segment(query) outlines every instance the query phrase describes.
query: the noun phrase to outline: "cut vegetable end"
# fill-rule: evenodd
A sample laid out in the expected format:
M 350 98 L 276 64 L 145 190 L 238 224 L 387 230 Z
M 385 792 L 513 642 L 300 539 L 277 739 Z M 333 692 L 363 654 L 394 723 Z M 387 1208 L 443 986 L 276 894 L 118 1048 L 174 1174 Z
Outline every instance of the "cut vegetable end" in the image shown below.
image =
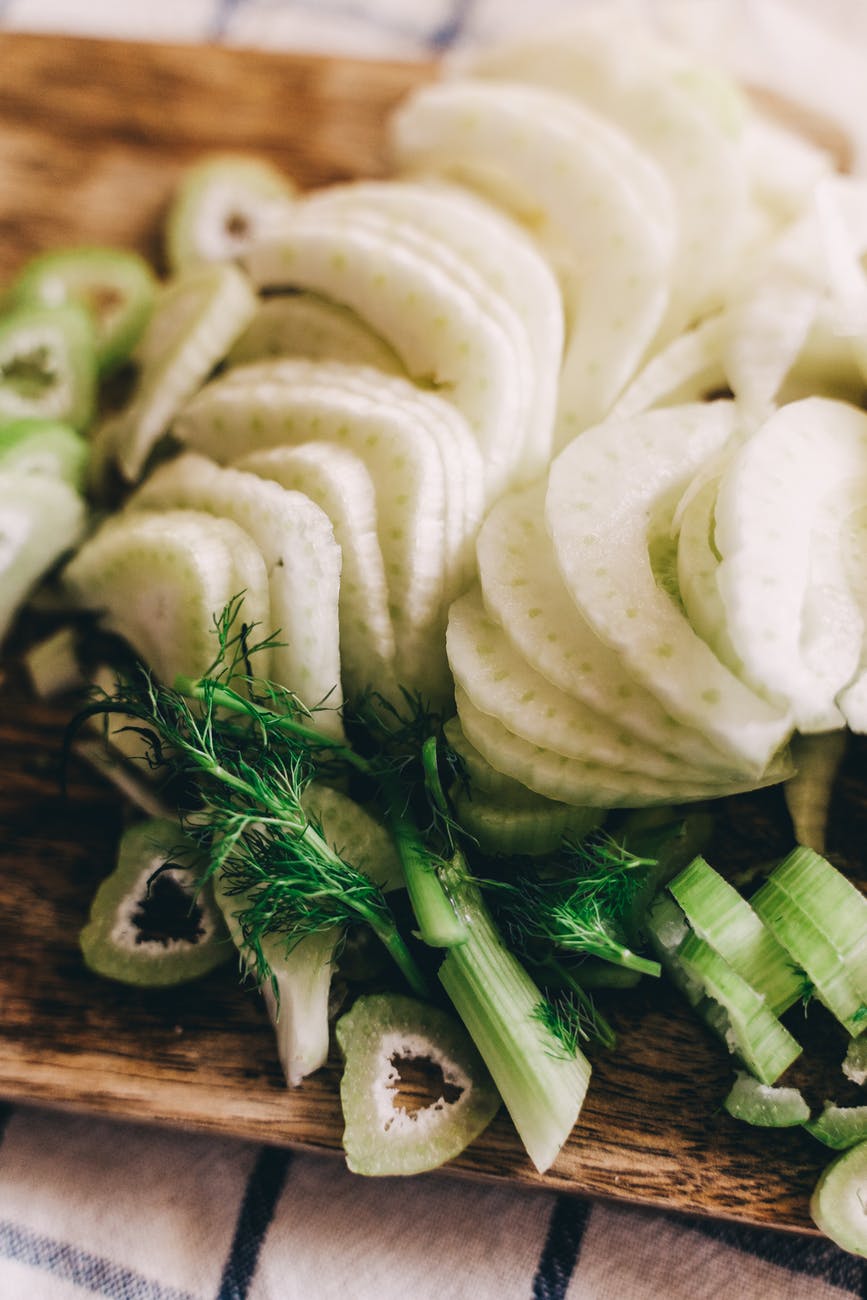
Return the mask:
M 738 1072 L 735 1083 L 723 1103 L 726 1110 L 732 1117 L 752 1125 L 762 1127 L 792 1127 L 802 1124 L 809 1128 L 809 1107 L 798 1089 L 790 1087 L 770 1087 L 761 1083 L 752 1076 L 743 1072 Z
M 479 1055 L 460 1024 L 440 1010 L 403 996 L 382 994 L 361 997 L 337 1023 L 335 1034 L 346 1061 L 340 1089 L 345 1123 L 343 1142 L 349 1169 L 362 1175 L 409 1175 L 433 1169 L 455 1157 L 486 1128 L 501 1103 Z M 400 1068 L 410 1062 L 426 1062 L 440 1079 L 431 1096 L 407 1095 Z
M 867 1257 L 867 1142 L 861 1142 L 832 1163 L 821 1175 L 810 1202 L 811 1215 L 818 1228 L 841 1248 L 855 1254 Z
M 844 1151 L 860 1142 L 867 1141 L 867 1106 L 841 1107 L 827 1101 L 821 1113 L 814 1119 L 804 1123 L 804 1127 L 811 1135 L 831 1148 Z

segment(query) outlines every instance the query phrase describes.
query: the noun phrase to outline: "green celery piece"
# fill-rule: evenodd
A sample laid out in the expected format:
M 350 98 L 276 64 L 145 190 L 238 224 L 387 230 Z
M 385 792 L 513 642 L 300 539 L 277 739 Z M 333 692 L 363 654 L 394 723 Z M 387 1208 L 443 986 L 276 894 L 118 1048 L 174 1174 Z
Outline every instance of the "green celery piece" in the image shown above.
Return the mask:
M 816 1118 L 804 1123 L 804 1128 L 813 1136 L 828 1146 L 837 1150 L 847 1149 L 867 1139 L 867 1105 L 848 1107 L 841 1107 L 827 1100 L 822 1110 Z
M 492 920 L 480 892 L 457 858 L 443 872 L 445 886 L 467 926 L 468 936 L 464 943 L 449 950 L 439 970 L 439 979 L 480 1052 L 529 1155 L 540 1173 L 552 1165 L 578 1119 L 592 1069 L 580 1050 L 570 1051 L 545 1022 L 543 996 L 532 979 L 505 945 Z
M 775 1015 L 780 1015 L 803 996 L 805 981 L 804 973 L 797 970 L 788 954 L 742 896 L 702 858 L 698 856 L 668 884 L 668 889 L 682 909 L 695 933 L 723 957 L 736 972 L 764 997 Z
M 801 1047 L 766 1004 L 765 999 L 716 952 L 695 934 L 690 933 L 676 952 L 675 961 L 681 964 L 691 978 L 702 985 L 706 995 L 722 1009 L 726 1024 L 724 1038 L 730 1051 L 737 1055 L 761 1083 L 773 1084 L 801 1053 Z
M 69 484 L 59 479 L 23 473 L 2 472 L 0 476 L 0 644 L 6 635 L 21 605 L 39 581 L 67 550 L 76 544 L 85 530 L 86 508 L 83 499 Z
M 792 1127 L 802 1124 L 809 1128 L 809 1107 L 798 1089 L 791 1087 L 771 1087 L 760 1082 L 751 1075 L 738 1071 L 735 1081 L 723 1104 L 727 1112 L 735 1118 L 752 1125 L 762 1127 Z
M 79 306 L 69 305 L 51 308 L 24 304 L 0 317 L 0 421 L 5 423 L 21 418 L 33 417 L 64 421 L 77 430 L 85 429 L 93 416 L 96 388 L 96 358 L 93 328 L 88 314 Z
M 29 260 L 11 287 L 10 294 L 15 303 L 55 307 L 71 303 L 85 309 L 93 321 L 97 364 L 102 373 L 114 369 L 128 358 L 144 329 L 153 306 L 157 281 L 150 266 L 140 255 L 129 251 L 98 247 L 84 247 L 47 252 Z
M 487 1127 L 501 1103 L 480 1056 L 462 1026 L 444 1011 L 400 994 L 363 995 L 336 1024 L 336 1038 L 346 1061 L 341 1083 L 341 1100 L 345 1123 L 343 1142 L 349 1169 L 361 1175 L 410 1175 L 433 1169 L 455 1157 Z M 441 1097 L 411 1114 L 395 1103 L 400 1060 L 428 1060 L 441 1069 L 445 1086 Z M 446 1095 L 450 1089 L 461 1090 L 453 1101 Z
M 844 1075 L 852 1082 L 859 1086 L 867 1083 L 867 1035 L 862 1034 L 861 1036 L 850 1040 L 842 1067 Z
M 199 978 L 229 959 L 234 950 L 208 888 L 195 893 L 197 846 L 171 821 L 151 819 L 130 827 L 121 838 L 115 870 L 100 886 L 92 902 L 89 921 L 80 933 L 80 943 L 86 966 L 99 975 L 140 987 L 168 987 Z M 168 860 L 179 862 L 180 867 L 157 877 L 148 889 L 149 878 Z
M 0 426 L 0 472 L 9 472 L 49 476 L 63 480 L 79 492 L 83 491 L 89 451 L 88 444 L 71 426 L 60 421 L 35 418 L 23 418 Z
M 867 1140 L 851 1148 L 831 1163 L 821 1175 L 810 1202 L 810 1211 L 816 1225 L 822 1232 L 843 1249 L 860 1256 L 867 1256 L 867 1215 L 864 1210 L 867 1203 Z
M 812 850 L 803 846 L 795 849 L 772 873 L 751 900 L 752 906 L 796 964 L 803 968 L 814 987 L 816 995 L 854 1038 L 863 1030 L 867 1021 L 867 899 L 829 863 Z

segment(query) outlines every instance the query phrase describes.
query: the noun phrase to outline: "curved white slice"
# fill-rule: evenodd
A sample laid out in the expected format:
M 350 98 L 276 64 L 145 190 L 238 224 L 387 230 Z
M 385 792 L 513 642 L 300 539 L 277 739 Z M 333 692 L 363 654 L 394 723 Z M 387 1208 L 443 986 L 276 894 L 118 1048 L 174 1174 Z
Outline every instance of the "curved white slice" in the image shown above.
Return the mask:
M 723 363 L 724 344 L 728 330 L 728 320 L 725 313 L 718 313 L 678 337 L 650 359 L 634 378 L 613 407 L 611 419 L 626 418 L 661 405 L 675 405 L 701 400 L 709 394 L 726 387 L 728 382 Z
M 382 232 L 356 225 L 336 213 L 329 219 L 303 207 L 275 236 L 253 249 L 246 261 L 257 285 L 270 288 L 300 287 L 316 291 L 348 305 L 392 346 L 414 380 L 434 384 L 465 414 L 485 459 L 487 492 L 497 494 L 513 475 L 524 437 L 525 399 L 511 341 L 499 321 L 492 318 L 460 280 L 412 248 Z
M 180 407 L 200 386 L 250 320 L 256 307 L 255 295 L 246 276 L 234 266 L 226 264 L 195 268 L 167 284 L 158 298 L 146 330 L 136 350 L 138 378 L 132 401 L 115 424 L 112 447 L 121 472 L 128 481 L 137 480 L 152 449 L 165 433 Z
M 326 512 L 343 555 L 339 599 L 341 657 L 346 695 L 352 697 L 370 686 L 391 697 L 395 684 L 395 637 L 388 605 L 388 593 L 381 549 L 378 541 L 375 488 L 365 465 L 356 453 L 326 442 L 314 442 L 253 452 L 237 460 L 235 467 L 279 483 L 283 488 L 303 493 Z
M 445 474 L 438 447 L 425 428 L 423 419 L 414 420 L 404 405 L 360 395 L 343 379 L 352 368 L 326 363 L 291 360 L 234 370 L 203 388 L 173 425 L 175 436 L 218 461 L 233 461 L 247 451 L 323 438 L 356 453 L 368 468 L 376 490 L 378 535 L 384 561 L 397 648 L 397 669 L 402 684 L 438 696 L 445 687 L 447 673 L 442 640 L 445 556 Z
M 649 558 L 649 539 L 669 532 L 675 505 L 692 478 L 726 443 L 736 430 L 734 404 L 720 402 L 654 411 L 596 427 L 575 440 L 552 464 L 545 512 L 559 568 L 576 604 L 600 637 L 620 658 L 623 667 L 653 693 L 672 716 L 704 733 L 716 746 L 759 775 L 792 729 L 786 712 L 767 703 L 730 673 L 688 623 L 677 603 L 656 583 Z
M 778 222 L 793 221 L 810 205 L 817 184 L 835 170 L 834 161 L 830 154 L 801 135 L 755 110 L 745 117 L 740 147 L 754 197 Z
M 550 267 L 526 232 L 499 210 L 460 187 L 437 182 L 390 181 L 386 182 L 361 182 L 320 192 L 309 201 L 313 207 L 340 205 L 353 214 L 363 214 L 399 222 L 404 230 L 419 231 L 448 247 L 513 309 L 527 336 L 534 363 L 531 401 L 527 421 L 527 449 L 520 472 L 529 480 L 546 469 L 550 457 L 564 334 L 563 309 L 559 289 Z
M 781 408 L 741 447 L 721 479 L 716 505 L 715 545 L 721 557 L 717 580 L 727 614 L 729 636 L 742 662 L 745 678 L 770 698 L 789 702 L 800 731 L 823 731 L 844 724 L 835 698 L 857 671 L 862 651 L 865 609 L 846 569 L 843 528 L 847 519 L 863 504 L 867 471 L 867 414 L 847 404 L 813 397 Z
M 397 157 L 401 164 L 454 176 L 492 195 L 532 228 L 560 275 L 568 321 L 556 439 L 557 444 L 603 417 L 639 363 L 666 310 L 676 222 L 669 189 L 658 168 L 619 131 L 594 114 L 552 92 L 514 84 L 457 82 L 426 87 L 411 97 L 394 118 L 393 129 Z
M 820 294 L 816 288 L 781 276 L 770 276 L 751 295 L 732 306 L 726 314 L 726 328 L 723 347 L 723 364 L 729 385 L 737 400 L 742 420 L 748 428 L 755 427 L 772 412 L 776 396 L 803 349 L 819 308 Z
M 689 74 L 689 62 L 666 47 L 647 30 L 623 32 L 621 23 L 601 22 L 592 14 L 564 26 L 532 36 L 483 56 L 471 66 L 474 76 L 533 83 L 576 98 L 619 128 L 658 165 L 671 186 L 679 228 L 668 309 L 657 340 L 670 338 L 697 318 L 718 307 L 724 296 L 726 281 L 743 238 L 749 181 L 740 145 L 687 89 L 682 79 Z
M 59 479 L 22 473 L 2 472 L 0 476 L 0 644 L 5 636 L 20 606 L 40 579 L 64 553 L 78 541 L 85 529 L 86 509 L 84 501 L 71 485 Z
M 171 684 L 178 673 L 196 677 L 206 672 L 219 652 L 214 621 L 234 598 L 244 592 L 243 621 L 267 628 L 270 621 L 268 581 L 261 553 L 247 533 L 232 521 L 197 511 L 173 510 L 156 512 L 132 511 L 112 517 L 81 547 L 64 571 L 64 582 L 80 606 L 97 611 L 105 628 L 121 636 L 164 683 Z M 270 672 L 270 656 L 262 653 L 262 676 Z
M 232 347 L 226 359 L 228 367 L 276 357 L 301 356 L 316 360 L 332 360 L 373 367 L 388 373 L 401 374 L 403 369 L 395 351 L 353 312 L 340 304 L 312 294 L 299 292 L 282 295 L 261 302 L 248 326 Z
M 533 668 L 560 690 L 583 701 L 586 705 L 632 735 L 695 768 L 730 777 L 736 764 L 713 747 L 705 736 L 676 722 L 650 693 L 628 674 L 578 611 L 563 582 L 544 523 L 545 483 L 540 483 L 501 499 L 489 514 L 480 533 L 477 547 L 484 604 L 516 649 Z
M 693 767 L 642 741 L 578 699 L 556 688 L 537 672 L 510 645 L 502 629 L 485 614 L 478 589 L 473 589 L 450 607 L 446 650 L 455 680 L 478 710 L 497 718 L 509 731 L 532 743 L 584 762 L 615 768 L 622 775 L 634 773 L 666 781 L 677 780 L 689 783 L 714 779 L 704 769 Z
M 343 702 L 340 665 L 338 614 L 341 556 L 329 517 L 310 499 L 250 473 L 221 467 L 205 456 L 186 453 L 158 467 L 129 500 L 125 508 L 202 510 L 233 521 L 253 538 L 264 558 L 270 591 L 270 625 L 258 629 L 263 635 L 277 634 L 279 643 L 271 651 L 270 678 L 295 694 L 311 710 L 323 705 L 314 715 L 314 724 L 326 734 L 343 735 L 339 710 Z M 256 675 L 265 676 L 255 661 L 251 668 Z
M 533 744 L 510 732 L 497 719 L 478 710 L 460 687 L 456 687 L 455 698 L 462 729 L 467 738 L 491 765 L 539 794 L 570 804 L 609 808 L 675 803 L 718 797 L 753 788 L 762 782 L 703 783 L 699 780 L 666 782 L 634 773 L 618 773 L 616 769 L 581 761 Z M 766 779 L 778 782 L 790 774 L 790 768 L 782 766 Z

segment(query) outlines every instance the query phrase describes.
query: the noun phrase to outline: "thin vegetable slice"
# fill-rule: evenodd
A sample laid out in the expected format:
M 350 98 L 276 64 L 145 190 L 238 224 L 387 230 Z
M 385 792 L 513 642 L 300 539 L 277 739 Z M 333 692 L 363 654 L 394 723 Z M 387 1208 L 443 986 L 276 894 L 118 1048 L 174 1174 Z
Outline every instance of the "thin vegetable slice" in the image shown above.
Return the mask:
M 342 736 L 340 710 L 343 700 L 339 649 L 338 610 L 341 558 L 330 521 L 321 509 L 307 497 L 254 474 L 219 466 L 205 457 L 190 452 L 160 466 L 130 499 L 127 508 L 201 510 L 233 521 L 252 538 L 262 555 L 268 580 L 270 624 L 259 632 L 277 636 L 270 654 L 269 678 L 295 694 L 308 709 L 316 710 L 312 723 L 327 734 Z
M 304 493 L 321 508 L 330 519 L 342 557 L 339 597 L 340 653 L 346 694 L 351 697 L 372 686 L 386 697 L 396 697 L 395 644 L 383 558 L 377 534 L 376 492 L 369 472 L 361 458 L 349 449 L 326 442 L 311 442 L 248 453 L 235 462 L 235 468 L 273 480 L 288 490 Z
M 137 353 L 139 371 L 136 389 L 131 402 L 117 421 L 111 445 L 122 475 L 130 482 L 138 479 L 153 448 L 164 435 L 180 408 L 196 391 L 250 321 L 257 301 L 247 278 L 232 265 L 195 268 L 168 284 L 161 292 Z
M 244 621 L 268 629 L 270 622 L 267 574 L 261 554 L 248 535 L 233 522 L 195 511 L 174 510 L 157 512 L 133 511 L 110 520 L 81 547 L 64 571 L 65 586 L 80 605 L 98 611 L 104 626 L 122 636 L 164 683 L 172 683 L 178 674 L 202 675 L 213 662 L 217 647 L 213 620 L 242 592 Z
M 862 1037 L 850 1040 L 842 1067 L 844 1075 L 857 1085 L 864 1085 L 867 1081 L 867 1035 Z
M 350 1170 L 363 1175 L 410 1175 L 432 1169 L 455 1157 L 486 1128 L 501 1102 L 478 1053 L 458 1022 L 437 1008 L 396 994 L 364 995 L 337 1023 L 335 1034 L 346 1061 L 340 1088 L 345 1124 L 343 1143 Z M 443 1090 L 439 1098 L 412 1111 L 400 1104 L 398 1094 L 401 1061 L 426 1060 L 442 1072 Z
M 799 847 L 786 857 L 751 899 L 752 906 L 795 962 L 806 972 L 814 986 L 816 995 L 854 1037 L 867 1027 L 867 898 L 826 860 L 807 847 Z
M 203 388 L 175 423 L 175 436 L 221 461 L 232 460 L 245 451 L 315 438 L 326 439 L 357 453 L 368 468 L 376 489 L 378 534 L 388 583 L 390 608 L 398 651 L 398 674 L 403 684 L 438 699 L 447 688 L 444 651 L 437 652 L 443 617 L 445 553 L 445 472 L 438 446 L 427 433 L 423 414 L 416 421 L 410 416 L 413 388 L 407 383 L 406 403 L 398 405 L 386 395 L 378 399 L 355 392 L 350 366 L 290 360 L 234 370 Z
M 0 473 L 12 473 L 45 475 L 63 480 L 78 491 L 83 489 L 88 456 L 88 443 L 69 425 L 59 421 L 36 419 L 22 419 L 0 426 Z
M 457 791 L 454 796 L 456 817 L 464 831 L 472 836 L 482 853 L 497 856 L 542 856 L 554 852 L 565 838 L 577 842 L 602 823 L 604 812 L 598 808 L 579 808 L 538 797 L 535 804 L 516 807 L 479 794 L 471 795 Z
M 96 363 L 93 328 L 86 312 L 75 304 L 52 308 L 23 304 L 0 318 L 0 418 L 4 423 L 21 418 L 40 418 L 64 421 L 80 431 L 92 419 L 95 397 Z
M 803 997 L 807 987 L 803 971 L 796 969 L 787 951 L 780 945 L 749 904 L 724 878 L 700 856 L 668 883 L 668 889 L 683 911 L 692 929 L 730 964 L 734 970 L 765 998 L 771 1011 L 779 1015 Z
M 221 154 L 203 159 L 186 171 L 176 192 L 167 218 L 165 239 L 167 259 L 172 270 L 176 273 L 201 264 L 228 260 L 242 255 L 267 227 L 274 213 L 293 201 L 296 194 L 296 184 L 269 162 L 246 155 Z
M 867 1257 L 867 1218 L 864 1208 L 867 1203 L 867 1142 L 861 1142 L 834 1161 L 821 1175 L 810 1202 L 810 1212 L 818 1228 L 841 1248 L 858 1255 Z
M 4 639 L 22 603 L 46 572 L 79 541 L 85 529 L 86 517 L 85 503 L 76 491 L 62 480 L 29 474 L 0 473 L 0 643 Z
M 396 350 L 412 379 L 439 387 L 465 415 L 486 461 L 486 490 L 490 496 L 501 490 L 515 471 L 516 456 L 523 444 L 527 395 L 511 337 L 465 284 L 465 265 L 458 276 L 427 253 L 394 238 L 393 231 L 376 230 L 344 218 L 339 213 L 318 215 L 313 207 L 303 207 L 281 232 L 253 248 L 245 261 L 256 284 L 266 288 L 304 288 L 329 296 L 352 308 Z
M 735 1081 L 723 1104 L 725 1109 L 732 1117 L 754 1126 L 775 1128 L 796 1126 L 802 1124 L 809 1129 L 809 1107 L 799 1090 L 793 1087 L 772 1087 L 760 1082 L 749 1074 L 738 1072 Z
M 522 478 L 533 479 L 547 467 L 550 455 L 564 332 L 563 311 L 559 289 L 550 267 L 523 229 L 501 212 L 460 187 L 435 182 L 388 181 L 359 183 L 330 189 L 316 196 L 313 205 L 319 211 L 337 206 L 354 219 L 394 226 L 400 238 L 411 238 L 416 231 L 434 242 L 431 252 L 439 257 L 446 248 L 464 264 L 465 283 L 472 285 L 476 276 L 516 314 L 510 328 L 515 332 L 517 351 L 522 354 L 529 348 L 534 362 L 525 432 L 525 447 L 520 468 Z
M 562 372 L 557 446 L 603 417 L 639 363 L 666 310 L 675 223 L 670 191 L 658 168 L 615 127 L 562 96 L 535 87 L 455 81 L 422 88 L 403 105 L 392 123 L 396 154 L 401 165 L 442 172 L 487 192 L 529 225 L 557 267 L 570 324 Z
M 121 838 L 115 871 L 101 884 L 92 902 L 89 921 L 79 936 L 86 965 L 97 974 L 142 987 L 168 987 L 201 977 L 228 960 L 233 950 L 209 887 L 196 889 L 197 847 L 174 822 L 150 819 L 132 826 Z
M 574 441 L 552 464 L 546 501 L 546 516 L 560 570 L 576 604 L 598 635 L 619 658 L 624 668 L 654 694 L 672 716 L 699 730 L 743 768 L 760 775 L 792 730 L 787 710 L 770 705 L 733 676 L 692 629 L 675 600 L 657 584 L 651 564 L 650 546 L 669 535 L 674 507 L 692 477 L 724 447 L 738 425 L 732 403 L 718 402 L 651 412 L 596 427 Z
M 845 1150 L 867 1140 L 867 1105 L 859 1106 L 839 1106 L 827 1100 L 822 1110 L 815 1118 L 804 1123 L 804 1128 L 814 1137 L 835 1150 Z
M 248 326 L 232 347 L 226 359 L 228 367 L 278 357 L 301 356 L 314 360 L 331 360 L 372 367 L 387 373 L 402 374 L 403 368 L 395 351 L 347 307 L 311 293 L 296 292 L 276 296 L 261 302 Z
M 629 30 L 591 12 L 554 29 L 525 36 L 520 42 L 492 50 L 471 64 L 472 75 L 508 81 L 518 80 L 544 86 L 577 99 L 620 128 L 657 163 L 671 186 L 677 215 L 678 241 L 672 272 L 671 300 L 660 334 L 670 337 L 686 324 L 718 306 L 744 236 L 748 196 L 747 175 L 740 154 L 740 144 L 690 91 L 683 78 L 695 72 L 689 57 L 667 45 L 648 29 Z M 729 91 L 734 98 L 740 93 L 732 83 Z
M 473 588 L 450 607 L 447 635 L 447 655 L 456 681 L 476 708 L 496 718 L 506 729 L 530 742 L 581 761 L 674 782 L 701 780 L 702 773 L 654 747 L 641 742 L 614 723 L 548 682 L 510 646 L 502 629 L 485 615 L 477 588 Z
M 649 692 L 627 673 L 575 607 L 559 572 L 544 521 L 545 484 L 538 483 L 502 498 L 489 512 L 476 543 L 484 605 L 514 646 L 535 670 L 561 690 L 576 697 L 627 732 L 694 767 L 730 777 L 737 765 L 713 747 L 704 736 L 676 722 Z
M 74 303 L 87 311 L 93 322 L 97 364 L 103 373 L 114 368 L 126 360 L 143 332 L 152 309 L 156 291 L 156 279 L 148 263 L 137 253 L 97 246 L 48 252 L 32 259 L 12 284 L 10 293 L 13 301 L 53 308 Z
M 736 454 L 721 478 L 715 509 L 715 544 L 721 557 L 717 581 L 727 614 L 728 635 L 742 662 L 744 678 L 769 698 L 789 704 L 800 731 L 824 731 L 842 725 L 843 717 L 835 698 L 858 672 L 864 638 L 865 604 L 847 568 L 841 525 L 859 506 L 867 476 L 867 415 L 843 403 L 815 397 L 780 408 Z

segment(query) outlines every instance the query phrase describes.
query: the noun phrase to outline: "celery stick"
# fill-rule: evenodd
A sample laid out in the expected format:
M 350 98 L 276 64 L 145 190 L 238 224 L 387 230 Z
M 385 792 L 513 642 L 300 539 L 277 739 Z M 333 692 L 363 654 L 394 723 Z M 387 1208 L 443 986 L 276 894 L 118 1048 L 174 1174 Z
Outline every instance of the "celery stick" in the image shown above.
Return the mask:
M 804 1128 L 813 1136 L 828 1146 L 838 1150 L 843 1150 L 867 1139 L 867 1105 L 848 1107 L 841 1107 L 827 1100 L 823 1109 L 817 1117 L 804 1123 Z
M 804 993 L 805 977 L 794 965 L 788 953 L 777 941 L 750 906 L 731 885 L 699 856 L 667 886 L 681 908 L 694 931 L 728 962 L 734 970 L 765 998 L 770 1008 L 777 1016 L 794 1004 Z
M 811 849 L 801 846 L 796 849 L 778 866 L 752 899 L 752 906 L 795 962 L 804 969 L 815 988 L 816 995 L 855 1038 L 867 1025 L 867 899 L 838 871 Z
M 479 891 L 458 861 L 452 862 L 444 873 L 446 887 L 469 928 L 466 943 L 450 949 L 440 968 L 439 978 L 482 1056 L 529 1155 L 540 1173 L 552 1164 L 577 1121 L 589 1081 L 590 1064 L 579 1050 L 567 1048 L 539 1014 L 545 1004 L 541 992 L 514 956 L 509 952 L 493 923 Z

